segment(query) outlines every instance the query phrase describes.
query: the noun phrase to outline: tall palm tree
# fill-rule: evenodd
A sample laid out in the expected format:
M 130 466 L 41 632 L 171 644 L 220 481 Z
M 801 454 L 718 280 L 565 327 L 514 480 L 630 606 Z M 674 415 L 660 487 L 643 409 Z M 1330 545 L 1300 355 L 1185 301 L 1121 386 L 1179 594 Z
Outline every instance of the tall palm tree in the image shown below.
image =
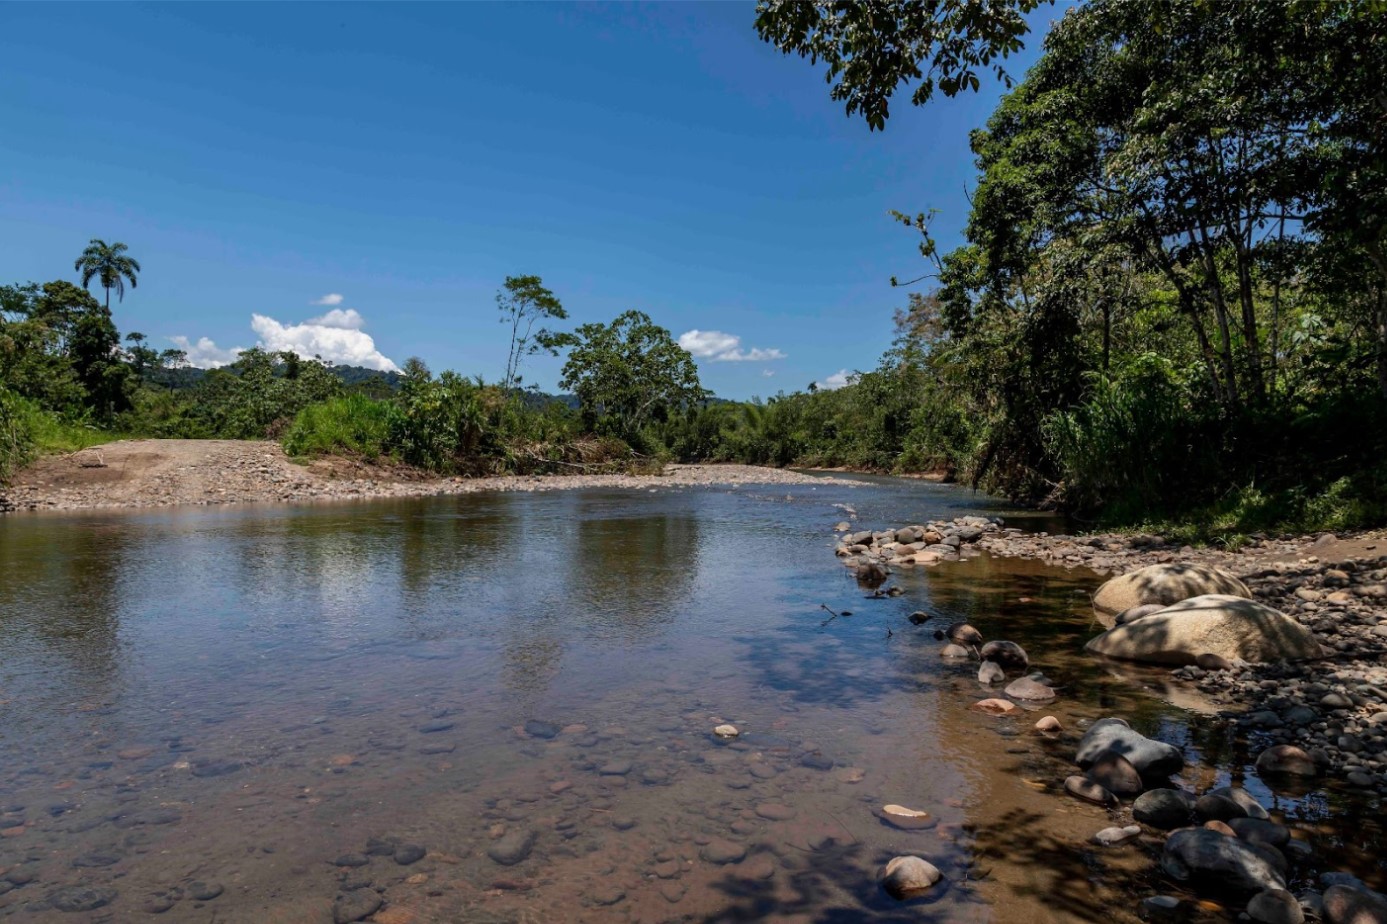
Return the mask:
M 109 298 L 112 288 L 116 290 L 119 299 L 123 301 L 124 284 L 127 279 L 132 289 L 137 287 L 137 274 L 141 271 L 140 262 L 126 255 L 127 245 L 120 242 L 109 245 L 101 239 L 92 239 L 87 247 L 76 261 L 74 268 L 81 273 L 81 284 L 87 288 L 93 277 L 97 277 L 106 292 L 106 307 L 109 312 Z

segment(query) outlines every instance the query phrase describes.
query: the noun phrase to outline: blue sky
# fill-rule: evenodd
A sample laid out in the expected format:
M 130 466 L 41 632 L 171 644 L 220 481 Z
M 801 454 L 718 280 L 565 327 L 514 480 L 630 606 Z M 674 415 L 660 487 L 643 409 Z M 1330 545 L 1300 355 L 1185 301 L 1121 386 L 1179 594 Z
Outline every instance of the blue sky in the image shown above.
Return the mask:
M 795 390 L 844 370 L 872 368 L 890 340 L 892 310 L 906 300 L 887 280 L 923 271 L 913 238 L 886 211 L 941 209 L 935 225 L 945 246 L 957 241 L 974 172 L 966 134 L 993 110 L 1001 88 L 916 109 L 901 99 L 885 132 L 873 133 L 831 101 L 821 71 L 758 40 L 751 3 L 641 5 L 0 4 L 0 282 L 73 278 L 72 262 L 91 237 L 125 241 L 145 268 L 138 287 L 113 309 L 121 331 L 142 330 L 160 347 L 207 338 L 219 348 L 307 345 L 377 364 L 418 355 L 435 368 L 499 378 L 506 356 L 493 296 L 507 274 L 538 273 L 562 300 L 576 326 L 638 307 L 675 335 L 713 331 L 739 339 L 701 337 L 704 385 L 731 399 Z M 1012 74 L 1025 72 L 1056 9 L 1045 7 Z M 552 391 L 562 361 L 533 360 L 526 378 Z

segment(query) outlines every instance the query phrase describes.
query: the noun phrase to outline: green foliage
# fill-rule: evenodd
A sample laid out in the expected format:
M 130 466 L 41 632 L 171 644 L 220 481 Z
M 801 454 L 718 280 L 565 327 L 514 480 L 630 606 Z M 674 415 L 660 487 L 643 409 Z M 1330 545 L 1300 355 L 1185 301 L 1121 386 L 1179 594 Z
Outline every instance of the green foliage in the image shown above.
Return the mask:
M 541 351 L 556 356 L 560 348 L 572 344 L 572 335 L 552 331 L 544 327 L 535 330 L 534 325 L 548 319 L 562 320 L 568 317 L 558 298 L 548 289 L 543 286 L 541 278 L 536 275 L 508 276 L 496 298 L 501 323 L 509 326 L 510 336 L 507 364 L 501 387 L 507 392 L 521 383 L 520 366 L 524 359 Z
M 580 326 L 575 334 L 559 387 L 573 391 L 579 399 L 585 425 L 594 432 L 639 444 L 644 427 L 696 406 L 705 397 L 692 356 L 675 342 L 668 330 L 654 324 L 644 312 L 628 311 L 609 324 L 593 323 Z
M 23 399 L 0 384 L 0 486 L 6 484 L 15 471 L 29 462 L 34 452 L 34 439 Z
M 302 359 L 292 352 L 270 353 L 257 348 L 245 351 L 229 366 L 210 372 L 195 389 L 189 412 L 193 427 L 205 434 L 227 439 L 261 439 L 278 436 L 307 405 L 343 395 L 345 386 L 322 361 Z
M 845 103 L 848 116 L 860 113 L 873 130 L 884 129 L 890 98 L 900 86 L 917 83 L 911 101 L 918 106 L 928 101 L 936 89 L 951 97 L 967 89 L 979 89 L 978 71 L 991 69 L 1000 80 L 1010 81 L 999 60 L 1020 50 L 1027 26 L 1023 15 L 1039 6 L 1039 0 L 893 0 L 758 0 L 756 28 L 761 38 L 779 49 L 827 66 L 826 81 L 832 84 L 831 98 Z
M 106 292 L 105 306 L 109 311 L 109 298 L 112 288 L 117 292 L 119 299 L 123 301 L 126 280 L 132 289 L 137 287 L 137 276 L 141 269 L 139 262 L 128 255 L 128 246 L 120 241 L 109 245 L 101 239 L 92 239 L 87 247 L 75 262 L 74 269 L 81 274 L 81 285 L 86 288 L 95 277 Z
M 303 407 L 283 436 L 282 443 L 287 453 L 294 457 L 311 457 L 327 455 L 347 455 L 375 462 L 390 454 L 390 440 L 399 411 L 393 403 L 355 394 L 330 399 Z

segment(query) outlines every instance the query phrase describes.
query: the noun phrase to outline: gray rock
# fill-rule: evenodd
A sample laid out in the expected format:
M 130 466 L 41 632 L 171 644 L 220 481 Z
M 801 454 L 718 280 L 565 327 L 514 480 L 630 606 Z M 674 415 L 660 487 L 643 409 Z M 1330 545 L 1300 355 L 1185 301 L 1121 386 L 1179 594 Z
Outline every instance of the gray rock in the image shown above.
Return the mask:
M 540 720 L 531 719 L 525 723 L 524 728 L 525 732 L 532 737 L 548 740 L 556 737 L 560 732 L 560 727 L 554 723 Z
M 1025 670 L 1029 665 L 1028 655 L 1020 645 L 1014 642 L 1003 640 L 994 640 L 983 645 L 980 651 L 980 658 L 993 661 L 1006 669 L 1017 670 Z
M 1139 796 L 1133 804 L 1133 816 L 1138 821 L 1162 830 L 1170 830 L 1189 824 L 1193 808 L 1193 799 L 1184 791 L 1166 788 L 1147 791 Z
M 1268 858 L 1265 852 L 1241 840 L 1201 828 L 1185 828 L 1173 832 L 1166 842 L 1161 862 L 1162 869 L 1176 881 L 1187 882 L 1197 888 L 1219 893 L 1246 895 L 1272 889 L 1285 890 L 1286 883 L 1283 873 Z
M 1267 810 L 1250 794 L 1245 790 L 1239 787 L 1222 787 L 1209 792 L 1210 794 L 1230 799 L 1242 808 L 1244 813 L 1248 817 L 1256 819 L 1268 819 L 1270 816 Z
M 104 907 L 117 899 L 118 895 L 115 889 L 83 886 L 71 886 L 60 888 L 49 894 L 48 900 L 52 907 L 62 912 L 72 913 L 92 911 Z
M 1145 789 L 1142 778 L 1134 766 L 1123 756 L 1114 752 L 1105 752 L 1088 769 L 1087 774 L 1089 778 L 1117 796 L 1137 796 Z
M 415 844 L 402 844 L 393 852 L 393 858 L 398 865 L 410 865 L 424 858 L 427 852 L 422 846 Z
M 1140 904 L 1140 911 L 1143 919 L 1154 921 L 1171 921 L 1178 920 L 1182 913 L 1182 903 L 1178 897 L 1164 895 L 1146 897 Z
M 990 660 L 984 660 L 979 667 L 978 676 L 979 682 L 985 684 L 991 684 L 1000 682 L 1005 680 L 1005 673 L 1001 666 Z
M 224 893 L 224 886 L 218 882 L 193 881 L 187 888 L 188 895 L 196 901 L 212 901 Z
M 956 644 L 951 643 L 945 646 L 940 652 L 940 656 L 945 659 L 954 660 L 965 660 L 971 658 L 971 653 L 968 649 Z
M 491 845 L 486 854 L 496 863 L 507 866 L 511 866 L 522 862 L 531 854 L 537 835 L 532 830 L 516 828 L 509 831 Z
M 1230 797 L 1207 792 L 1195 801 L 1195 811 L 1204 820 L 1226 822 L 1233 819 L 1247 817 L 1247 810 Z
M 897 856 L 888 861 L 881 875 L 881 883 L 884 890 L 895 898 L 902 899 L 914 896 L 931 888 L 943 877 L 940 871 L 930 863 L 918 857 L 910 856 Z
M 1258 893 L 1249 903 L 1247 907 L 1248 918 L 1259 924 L 1303 924 L 1305 916 L 1298 900 L 1289 892 L 1277 889 Z
M 382 897 L 372 889 L 358 889 L 338 896 L 333 906 L 333 924 L 350 924 L 366 919 L 380 909 L 383 903 Z
M 1246 841 L 1278 849 L 1284 848 L 1290 842 L 1290 830 L 1284 826 L 1268 819 L 1244 817 L 1231 819 L 1227 822 L 1238 837 Z
M 452 729 L 455 723 L 450 720 L 444 719 L 434 719 L 420 725 L 418 729 L 421 733 L 430 734 L 438 733 Z
M 1057 696 L 1052 688 L 1029 677 L 1021 677 L 1009 684 L 1005 689 L 1005 694 L 1011 698 L 1026 702 L 1050 702 Z
M 1184 757 L 1180 750 L 1168 744 L 1150 739 L 1130 728 L 1125 721 L 1115 718 L 1105 718 L 1094 723 L 1080 742 L 1075 759 L 1079 766 L 1086 769 L 1105 752 L 1114 752 L 1126 758 L 1143 777 L 1158 778 L 1178 772 L 1184 766 Z
M 1142 828 L 1136 825 L 1121 827 L 1114 826 L 1103 829 L 1095 834 L 1092 839 L 1094 843 L 1107 847 L 1117 846 L 1128 842 L 1140 836 Z
M 1273 746 L 1263 751 L 1256 760 L 1256 768 L 1260 774 L 1268 775 L 1313 777 L 1318 772 L 1314 759 L 1305 751 L 1293 745 L 1282 744 Z
M 1073 796 L 1092 803 L 1105 806 L 1112 805 L 1117 801 L 1113 794 L 1099 784 L 1083 776 L 1073 775 L 1065 779 L 1064 786 L 1066 791 Z
M 746 856 L 746 848 L 742 844 L 722 838 L 714 838 L 700 850 L 700 856 L 707 862 L 721 865 L 738 862 Z
M 1343 885 L 1333 885 L 1326 889 L 1323 895 L 1323 916 L 1331 924 L 1387 924 L 1387 898 L 1375 892 Z

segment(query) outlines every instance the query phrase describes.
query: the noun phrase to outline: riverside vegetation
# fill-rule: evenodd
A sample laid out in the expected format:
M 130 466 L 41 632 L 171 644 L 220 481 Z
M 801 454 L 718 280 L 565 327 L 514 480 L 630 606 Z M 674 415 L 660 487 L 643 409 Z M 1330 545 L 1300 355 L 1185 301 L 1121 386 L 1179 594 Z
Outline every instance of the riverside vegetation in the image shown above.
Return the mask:
M 745 403 L 709 401 L 690 356 L 642 312 L 567 332 L 550 328 L 567 314 L 537 276 L 509 277 L 498 299 L 511 344 L 505 380 L 492 385 L 410 361 L 402 378 L 345 384 L 321 362 L 251 350 L 187 388 L 177 352 L 156 353 L 137 332 L 120 341 L 107 306 L 140 271 L 121 246 L 95 241 L 77 264 L 84 282 L 97 278 L 107 294 L 105 306 L 68 282 L 5 287 L 0 325 L 0 474 L 38 450 L 72 448 L 119 433 L 143 436 L 280 438 L 291 455 L 347 454 L 451 474 L 575 471 L 672 459 L 937 473 L 1016 500 L 1057 506 L 1098 525 L 1153 527 L 1184 539 L 1360 527 L 1387 515 L 1387 106 L 1380 87 L 1387 70 L 1387 17 L 1369 0 L 1329 4 L 1215 4 L 1097 1 L 1069 9 L 1047 37 L 1041 57 L 971 140 L 979 168 L 963 246 L 941 254 L 929 232 L 930 214 L 900 215 L 929 264 L 896 316 L 897 337 L 878 364 L 837 391 L 817 388 Z M 977 73 L 1019 47 L 1034 0 L 996 4 L 975 23 L 956 0 L 933 0 L 923 20 L 911 4 L 888 4 L 899 16 L 866 18 L 846 9 L 768 2 L 760 5 L 756 28 L 776 48 L 827 63 L 834 96 L 876 128 L 885 128 L 892 92 L 924 74 L 912 101 L 977 89 Z M 537 351 L 570 351 L 561 384 L 577 397 L 561 403 L 522 390 L 521 361 Z M 903 56 L 871 55 L 899 38 Z

